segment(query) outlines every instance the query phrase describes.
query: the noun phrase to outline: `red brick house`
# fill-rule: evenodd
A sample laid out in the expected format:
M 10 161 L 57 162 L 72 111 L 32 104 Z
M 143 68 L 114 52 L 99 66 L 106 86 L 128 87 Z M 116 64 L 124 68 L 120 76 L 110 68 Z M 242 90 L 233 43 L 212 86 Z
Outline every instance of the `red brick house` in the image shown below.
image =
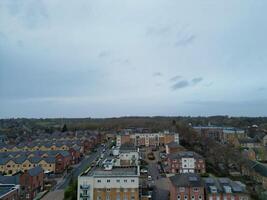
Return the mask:
M 87 139 L 83 141 L 83 152 L 86 153 L 90 152 L 95 146 L 95 140 L 89 139 Z
M 41 167 L 37 166 L 37 167 L 30 169 L 21 174 L 19 182 L 20 182 L 21 190 L 21 199 L 30 200 L 34 199 L 36 197 L 37 193 L 41 192 L 43 190 L 44 182 L 44 175 L 43 170 Z
M 232 181 L 231 179 L 227 178 L 220 178 L 211 177 L 207 178 L 204 178 L 205 188 L 206 199 L 209 200 L 249 200 L 250 198 L 248 193 L 246 190 L 246 186 L 240 182 L 236 181 Z
M 55 173 L 63 173 L 68 167 L 71 163 L 71 157 L 69 153 L 70 152 L 60 152 L 62 153 L 58 153 L 55 158 Z
M 171 184 L 170 185 L 170 200 L 205 200 L 204 191 L 204 185 L 199 175 L 190 173 L 186 173 L 188 174 L 181 174 L 170 177 Z
M 184 151 L 182 152 L 167 154 L 167 158 L 165 162 L 166 166 L 166 172 L 171 173 L 205 173 L 206 171 L 206 167 L 204 158 L 200 155 L 194 152 L 188 151 Z
M 72 147 L 69 149 L 69 151 L 71 158 L 71 164 L 75 164 L 79 163 L 79 162 L 81 159 L 81 153 L 79 148 L 77 147 L 78 148 Z

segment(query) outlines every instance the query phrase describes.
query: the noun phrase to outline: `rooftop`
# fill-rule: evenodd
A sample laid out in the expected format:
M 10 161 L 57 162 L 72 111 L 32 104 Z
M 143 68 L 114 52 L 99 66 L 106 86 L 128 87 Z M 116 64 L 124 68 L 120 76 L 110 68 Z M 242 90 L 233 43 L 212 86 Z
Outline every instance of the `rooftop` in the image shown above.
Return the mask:
M 81 176 L 87 176 L 102 177 L 123 176 L 121 177 L 130 176 L 139 176 L 139 172 L 138 167 L 122 167 L 112 166 L 114 167 L 110 170 L 106 170 L 102 167 L 98 167 L 94 168 L 87 173 L 88 174 L 84 174 Z
M 199 175 L 191 173 L 188 173 L 184 174 L 180 174 L 170 177 L 171 182 L 177 187 L 202 187 L 203 185 L 203 183 Z
M 18 189 L 18 186 L 13 184 L 0 184 L 0 198 L 7 194 L 8 193 L 14 190 Z

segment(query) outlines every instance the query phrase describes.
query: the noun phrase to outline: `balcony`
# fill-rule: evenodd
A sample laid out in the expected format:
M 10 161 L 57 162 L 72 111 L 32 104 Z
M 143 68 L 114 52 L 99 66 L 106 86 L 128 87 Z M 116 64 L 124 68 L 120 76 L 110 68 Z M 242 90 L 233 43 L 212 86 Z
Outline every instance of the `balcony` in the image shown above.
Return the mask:
M 80 189 L 87 190 L 85 189 L 90 189 L 90 185 L 80 185 Z

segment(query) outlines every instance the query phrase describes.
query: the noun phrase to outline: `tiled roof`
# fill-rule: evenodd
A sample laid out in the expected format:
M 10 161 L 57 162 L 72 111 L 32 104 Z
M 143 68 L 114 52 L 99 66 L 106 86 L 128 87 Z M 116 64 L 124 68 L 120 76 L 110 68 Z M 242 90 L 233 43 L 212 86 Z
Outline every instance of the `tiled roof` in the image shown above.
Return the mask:
M 200 155 L 194 152 L 190 151 L 181 151 L 183 152 L 172 153 L 167 155 L 168 158 L 173 159 L 189 158 L 202 159 L 204 158 Z
M 29 175 L 32 176 L 36 176 L 43 172 L 43 169 L 39 166 L 32 168 L 28 170 Z

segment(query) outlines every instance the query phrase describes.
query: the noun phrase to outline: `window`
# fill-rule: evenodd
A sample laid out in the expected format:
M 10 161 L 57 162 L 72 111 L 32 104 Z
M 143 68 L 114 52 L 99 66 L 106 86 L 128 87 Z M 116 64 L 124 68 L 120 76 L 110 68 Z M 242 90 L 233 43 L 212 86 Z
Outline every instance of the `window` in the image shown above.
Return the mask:
M 107 179 L 107 182 L 110 183 L 110 179 Z
M 120 197 L 120 193 L 117 193 L 116 198 L 116 200 L 120 200 L 121 198 Z
M 124 182 L 127 183 L 127 180 L 125 178 Z
M 133 183 L 136 181 L 133 179 L 130 181 Z
M 199 198 L 199 200 L 203 199 L 202 198 L 202 196 L 200 194 L 198 198 Z
M 184 192 L 185 190 L 185 188 L 184 187 L 180 187 L 179 190 L 180 192 Z
M 184 200 L 187 200 L 188 198 L 186 194 L 184 197 Z
M 118 183 L 121 181 L 118 179 L 115 181 Z
M 109 192 L 112 190 L 109 188 L 107 188 L 106 191 Z
M 99 183 L 101 183 L 101 180 L 99 179 L 96 181 Z
M 181 198 L 179 194 L 177 197 L 177 200 L 180 200 Z
M 198 192 L 200 190 L 197 188 L 193 188 L 194 193 L 195 192 Z
M 191 200 L 195 200 L 195 196 L 193 194 L 191 197 Z
M 131 200 L 135 200 L 135 193 L 133 191 L 131 194 Z

